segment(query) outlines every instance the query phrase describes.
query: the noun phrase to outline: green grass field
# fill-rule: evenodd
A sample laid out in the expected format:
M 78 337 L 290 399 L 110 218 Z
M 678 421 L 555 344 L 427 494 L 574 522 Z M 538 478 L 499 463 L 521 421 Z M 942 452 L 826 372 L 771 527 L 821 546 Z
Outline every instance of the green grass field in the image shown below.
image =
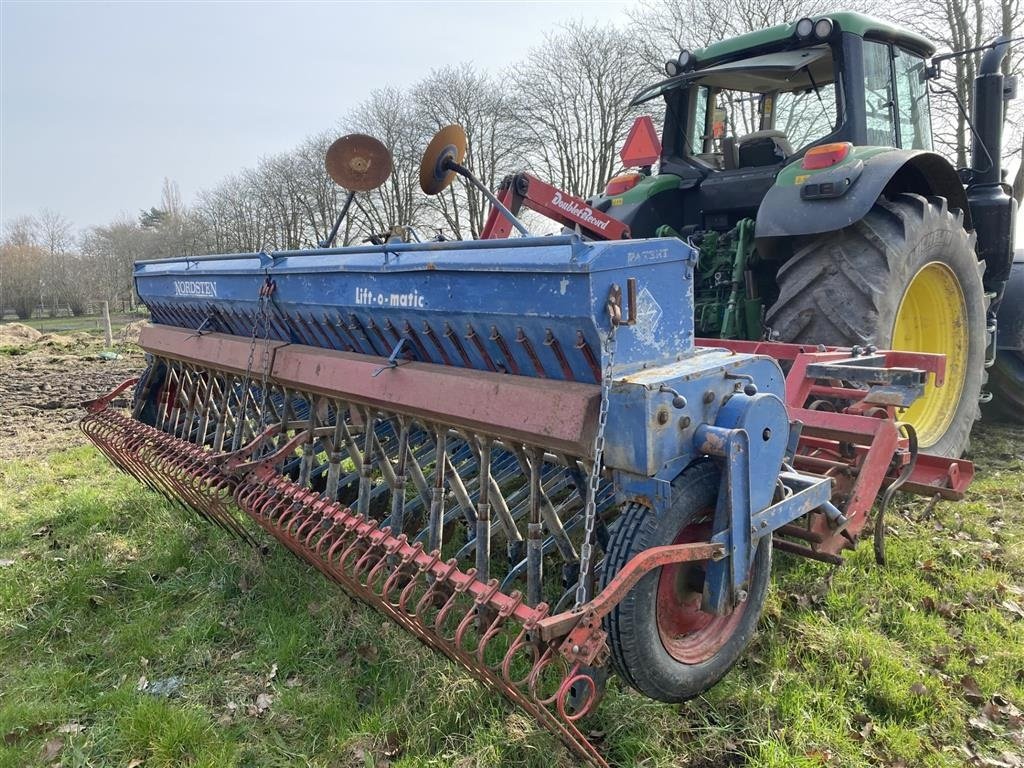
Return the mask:
M 273 545 L 265 558 L 177 510 L 107 465 L 95 450 L 83 446 L 41 459 L 11 461 L 0 471 L 0 766 L 57 765 L 70 766 L 461 766 L 573 766 L 577 762 L 554 738 L 468 677 Z M 1011 766 L 1024 764 L 1024 551 L 1024 432 L 982 424 L 974 436 L 979 475 L 967 501 L 935 505 L 901 496 L 889 517 L 889 566 L 877 568 L 868 542 L 839 569 L 778 555 L 772 593 L 757 637 L 740 666 L 706 696 L 678 707 L 649 702 L 612 679 L 608 696 L 588 727 L 612 763 L 619 766 Z

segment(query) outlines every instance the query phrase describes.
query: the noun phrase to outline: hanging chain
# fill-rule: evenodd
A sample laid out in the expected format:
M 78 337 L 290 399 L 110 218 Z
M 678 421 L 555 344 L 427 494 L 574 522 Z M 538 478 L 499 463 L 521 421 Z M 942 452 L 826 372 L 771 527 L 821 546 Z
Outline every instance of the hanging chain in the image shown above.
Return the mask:
M 605 338 L 602 345 L 605 358 L 605 365 L 601 385 L 600 403 L 597 428 L 592 447 L 592 462 L 587 479 L 584 519 L 584 536 L 580 552 L 580 571 L 576 589 L 575 608 L 579 609 L 588 599 L 588 584 L 593 554 L 593 544 L 597 513 L 596 495 L 600 480 L 605 438 L 605 429 L 608 415 L 613 363 L 616 347 L 616 325 L 613 319 L 610 331 Z
M 261 394 L 261 399 L 258 416 L 260 420 L 261 428 L 266 426 L 266 414 L 268 399 L 268 388 L 270 357 L 270 304 L 277 284 L 268 276 L 265 283 L 260 292 L 260 320 L 262 324 L 262 335 L 264 342 L 260 388 Z
M 277 284 L 268 276 L 259 291 L 259 310 L 252 328 L 248 357 L 242 389 L 240 396 L 241 412 L 238 420 L 240 427 L 236 429 L 232 444 L 232 451 L 240 448 L 248 421 L 251 395 L 252 372 L 258 337 L 262 334 L 264 342 L 261 377 L 261 401 L 256 414 L 262 427 L 264 422 L 267 399 L 267 384 L 269 376 L 270 329 L 268 304 Z

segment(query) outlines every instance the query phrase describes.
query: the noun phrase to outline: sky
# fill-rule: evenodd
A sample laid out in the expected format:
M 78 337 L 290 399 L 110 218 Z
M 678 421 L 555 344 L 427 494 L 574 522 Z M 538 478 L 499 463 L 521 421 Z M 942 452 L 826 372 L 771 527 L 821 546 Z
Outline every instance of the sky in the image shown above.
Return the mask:
M 176 181 L 186 204 L 200 191 L 270 155 L 294 148 L 308 135 L 333 128 L 376 87 L 411 85 L 434 68 L 466 61 L 497 74 L 524 58 L 548 34 L 572 19 L 624 24 L 637 0 L 364 2 L 63 2 L 0 0 L 0 223 L 47 208 L 62 214 L 79 230 L 159 204 L 164 178 Z M 1024 246 L 1024 212 L 1018 227 L 1018 246 Z
M 410 85 L 436 67 L 467 61 L 496 74 L 515 63 L 559 25 L 574 19 L 624 23 L 629 2 L 458 2 L 246 3 L 179 2 L 175 3 L 15 2 L 0 0 L 0 222 L 46 208 L 62 213 L 78 228 L 105 223 L 120 215 L 158 204 L 164 177 L 176 180 L 185 202 L 232 173 L 254 165 L 259 157 L 291 149 L 308 135 L 331 128 L 376 87 Z

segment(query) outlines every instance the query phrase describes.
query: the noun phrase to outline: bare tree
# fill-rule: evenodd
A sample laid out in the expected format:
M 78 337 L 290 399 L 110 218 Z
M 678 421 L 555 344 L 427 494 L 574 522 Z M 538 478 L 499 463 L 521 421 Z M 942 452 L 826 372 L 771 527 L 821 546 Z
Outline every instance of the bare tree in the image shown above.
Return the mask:
M 95 298 L 101 298 L 112 302 L 119 301 L 134 309 L 135 299 L 133 272 L 134 262 L 149 255 L 148 233 L 132 218 L 122 217 L 107 225 L 90 228 L 82 237 L 82 250 L 85 261 L 89 268 L 90 285 Z
M 526 61 L 514 70 L 513 80 L 516 88 L 515 111 L 523 124 L 523 138 L 528 148 L 527 157 L 548 180 L 575 195 L 588 196 L 601 190 L 618 167 L 617 153 L 638 110 L 629 106 L 630 100 L 650 78 L 649 70 L 637 52 L 635 36 L 612 27 L 592 26 L 577 22 L 546 38 L 544 44 L 531 50 Z
M 88 295 L 81 274 L 80 256 L 75 249 L 75 235 L 72 223 L 60 213 L 45 208 L 36 218 L 38 244 L 45 253 L 45 273 L 43 277 L 43 303 L 53 317 L 65 308 L 76 316 L 86 313 Z
M 521 164 L 524 147 L 512 100 L 499 83 L 490 76 L 465 63 L 435 70 L 413 88 L 412 94 L 417 120 L 426 142 L 437 129 L 456 122 L 465 129 L 467 137 L 466 163 L 486 187 L 495 189 L 504 175 L 515 170 Z M 463 184 L 453 184 L 441 194 L 431 199 L 430 206 L 456 238 L 480 236 L 489 210 L 489 202 L 476 188 Z
M 782 24 L 793 23 L 802 17 L 822 15 L 837 8 L 833 0 L 726 0 L 712 4 L 698 0 L 642 0 L 630 15 L 634 37 L 641 46 L 639 50 L 653 72 L 661 73 L 666 60 L 673 58 L 683 49 L 696 50 L 728 38 Z M 845 10 L 875 12 L 880 4 L 877 0 L 848 0 L 841 5 Z
M 1024 3 L 1020 0 L 912 0 L 911 4 L 897 10 L 882 6 L 880 12 L 905 25 L 909 24 L 936 43 L 940 53 L 966 50 L 979 47 L 998 36 L 1016 37 L 1024 33 Z M 984 50 L 953 57 L 942 64 L 944 76 L 931 86 L 931 108 L 936 149 L 944 153 L 960 168 L 969 166 L 973 135 L 969 119 L 973 114 L 973 84 Z M 1006 103 L 1007 115 L 1002 152 L 1006 160 L 1014 159 L 1022 153 L 1024 105 L 1019 101 Z M 1017 41 L 1003 63 L 1003 73 L 1009 75 L 1024 75 L 1024 45 Z M 1024 171 L 1019 170 L 1013 184 L 1018 202 L 1024 192 Z
M 419 188 L 418 173 L 421 149 L 420 133 L 417 129 L 414 107 L 409 93 L 391 87 L 373 91 L 368 99 L 358 106 L 354 113 L 344 124 L 346 130 L 366 133 L 378 139 L 391 151 L 393 158 L 393 172 L 383 187 L 357 197 L 364 215 L 359 217 L 350 216 L 344 234 L 344 242 L 349 243 L 362 237 L 369 232 L 386 233 L 393 227 L 417 226 L 425 207 L 423 195 Z
M 0 246 L 0 308 L 11 307 L 19 319 L 25 320 L 31 318 L 34 310 L 40 302 L 41 286 L 46 258 L 46 252 L 36 244 L 19 239 L 6 238 Z

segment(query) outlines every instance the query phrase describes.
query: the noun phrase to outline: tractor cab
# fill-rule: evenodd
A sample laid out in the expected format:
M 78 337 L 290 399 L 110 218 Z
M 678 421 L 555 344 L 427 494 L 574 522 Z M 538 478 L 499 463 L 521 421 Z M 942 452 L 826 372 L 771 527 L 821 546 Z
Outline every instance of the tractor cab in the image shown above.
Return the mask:
M 839 12 L 741 35 L 695 51 L 684 50 L 665 65 L 666 78 L 644 89 L 632 103 L 650 105 L 650 115 L 664 115 L 657 173 L 649 154 L 632 151 L 633 131 L 623 150 L 623 164 L 640 172 L 616 177 L 589 205 L 627 226 L 631 238 L 679 237 L 701 250 L 693 281 L 696 332 L 707 337 L 901 349 L 944 354 L 950 365 L 943 385 L 931 384 L 921 404 L 901 415 L 928 449 L 954 457 L 963 451 L 977 413 L 988 345 L 993 346 L 997 316 L 986 312 L 986 295 L 1001 297 L 1010 269 L 1016 205 L 1002 181 L 999 159 L 1005 100 L 1013 94 L 999 69 L 1011 42 L 1002 38 L 987 44 L 974 82 L 972 167 L 959 169 L 933 150 L 928 81 L 938 73 L 934 44 L 918 34 L 862 14 Z
M 832 145 L 843 144 L 919 150 L 931 150 L 931 126 L 926 79 L 926 60 L 935 50 L 927 39 L 858 13 L 839 13 L 816 19 L 808 18 L 727 40 L 694 52 L 685 50 L 666 64 L 667 78 L 645 89 L 633 100 L 636 105 L 662 98 L 665 109 L 660 173 L 680 177 L 685 188 L 702 190 L 699 196 L 687 195 L 674 220 L 658 222 L 676 227 L 728 230 L 742 218 L 754 216 L 783 166 L 805 161 L 820 168 L 842 160 L 847 150 Z M 634 236 L 652 235 L 641 222 L 631 222 Z

